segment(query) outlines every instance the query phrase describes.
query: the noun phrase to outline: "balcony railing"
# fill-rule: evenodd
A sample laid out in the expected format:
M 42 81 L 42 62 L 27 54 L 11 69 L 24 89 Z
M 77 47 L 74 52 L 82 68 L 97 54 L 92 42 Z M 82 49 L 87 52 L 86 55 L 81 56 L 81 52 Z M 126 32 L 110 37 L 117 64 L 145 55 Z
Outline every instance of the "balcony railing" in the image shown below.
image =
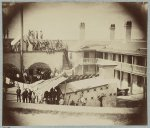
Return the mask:
M 98 60 L 98 58 L 83 58 L 83 64 L 96 64 Z
M 116 69 L 124 71 L 131 73 L 136 74 L 146 75 L 147 69 L 146 67 L 142 66 L 129 64 L 127 63 L 123 63 L 119 62 L 117 67 L 116 68 Z
M 127 63 L 121 63 L 122 72 L 123 71 L 132 72 L 132 65 Z
M 133 71 L 134 73 L 138 73 L 145 74 L 145 76 L 147 72 L 147 68 L 143 66 L 133 65 Z
M 134 65 L 122 62 L 108 60 L 97 58 L 83 58 L 83 64 L 99 64 L 96 62 L 100 61 L 98 62 L 105 61 L 105 62 L 108 61 L 108 63 L 112 63 L 110 62 L 114 63 L 114 61 L 117 65 L 115 69 L 123 71 L 130 73 L 144 75 L 146 75 L 147 69 L 146 67 L 137 65 Z

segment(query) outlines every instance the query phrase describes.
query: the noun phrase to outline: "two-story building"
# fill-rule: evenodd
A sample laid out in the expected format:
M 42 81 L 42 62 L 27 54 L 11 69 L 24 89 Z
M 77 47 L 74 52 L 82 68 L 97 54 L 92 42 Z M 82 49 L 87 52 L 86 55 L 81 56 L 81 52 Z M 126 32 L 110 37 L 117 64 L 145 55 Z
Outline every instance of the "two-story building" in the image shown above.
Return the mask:
M 115 40 L 114 37 L 114 29 L 115 25 L 111 25 L 110 28 L 111 29 L 110 34 L 110 40 L 106 41 L 103 41 L 91 42 L 91 45 L 87 45 L 83 47 L 78 50 L 74 51 L 73 50 L 68 52 L 69 53 L 68 57 L 74 68 L 74 74 L 80 74 L 78 75 L 85 74 L 101 74 L 103 67 L 100 65 L 104 64 L 105 66 L 114 63 L 117 65 L 113 70 L 114 70 L 114 77 L 117 81 L 118 85 L 118 88 L 129 88 L 131 94 L 137 94 L 142 93 L 146 90 L 147 80 L 147 44 L 146 40 L 142 39 L 131 39 L 131 32 L 132 22 L 128 21 L 126 23 L 126 39 L 124 40 Z M 109 70 L 105 71 L 105 73 L 106 71 L 109 78 Z M 87 40 L 85 43 L 90 44 Z

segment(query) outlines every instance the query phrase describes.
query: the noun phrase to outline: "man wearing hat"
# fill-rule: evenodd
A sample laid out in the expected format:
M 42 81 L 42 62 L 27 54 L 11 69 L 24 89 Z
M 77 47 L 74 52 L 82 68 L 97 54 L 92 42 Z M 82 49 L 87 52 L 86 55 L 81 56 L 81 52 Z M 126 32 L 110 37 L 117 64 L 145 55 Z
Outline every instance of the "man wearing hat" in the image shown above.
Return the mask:
M 17 90 L 16 89 L 17 97 L 17 103 L 18 101 L 21 102 L 21 90 L 19 86 Z

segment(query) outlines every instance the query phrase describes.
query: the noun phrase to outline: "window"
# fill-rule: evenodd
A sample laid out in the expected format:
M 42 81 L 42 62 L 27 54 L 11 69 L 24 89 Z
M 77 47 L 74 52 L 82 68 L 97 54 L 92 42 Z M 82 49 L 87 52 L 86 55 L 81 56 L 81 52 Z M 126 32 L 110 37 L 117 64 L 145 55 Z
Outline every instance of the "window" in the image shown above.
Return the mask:
M 132 64 L 132 56 L 130 54 L 128 57 L 128 63 L 131 64 Z
M 90 98 L 93 99 L 93 97 Z
M 125 59 L 125 55 L 122 55 L 122 62 L 125 62 L 124 57 Z
M 106 86 L 106 89 L 108 89 L 108 86 Z
M 94 51 L 90 51 L 89 53 L 89 57 L 87 58 L 95 58 L 96 56 L 96 52 Z
M 94 88 L 94 91 L 96 91 L 96 88 Z
M 89 52 L 84 52 L 84 58 L 89 58 Z
M 110 93 L 110 96 L 112 96 L 112 93 Z
M 103 58 L 103 53 L 101 52 L 99 52 L 99 58 Z
M 118 61 L 121 62 L 121 55 L 118 55 Z
M 137 65 L 144 66 L 144 57 L 139 56 L 135 57 L 137 58 Z
M 144 77 L 140 76 L 137 76 L 137 84 L 139 87 L 143 87 L 142 86 L 144 83 Z
M 108 59 L 108 53 L 105 53 L 105 59 Z
M 116 54 L 113 54 L 113 61 L 116 61 Z
M 131 82 L 131 74 L 128 73 L 128 85 L 130 88 Z
M 89 92 L 89 90 L 86 91 Z

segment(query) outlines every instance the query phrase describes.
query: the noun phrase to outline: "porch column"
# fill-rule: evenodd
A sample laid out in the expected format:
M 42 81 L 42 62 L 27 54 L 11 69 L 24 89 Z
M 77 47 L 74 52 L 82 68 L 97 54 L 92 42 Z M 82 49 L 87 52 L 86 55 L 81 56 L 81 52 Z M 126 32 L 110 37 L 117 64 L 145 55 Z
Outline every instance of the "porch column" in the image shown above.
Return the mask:
M 111 59 L 113 62 L 113 53 L 111 53 Z
M 128 73 L 124 72 L 122 72 L 122 88 L 127 89 L 128 87 Z
M 131 86 L 130 93 L 133 94 L 133 73 L 132 75 L 133 71 L 133 67 L 134 61 L 134 56 L 132 56 L 132 61 L 131 65 L 132 69 L 130 76 L 131 80 L 131 84 L 130 82 Z
M 133 74 L 130 74 L 130 81 L 131 79 L 130 87 L 131 85 L 130 90 L 131 95 L 133 93 L 132 89 L 133 91 Z
M 144 66 L 147 67 L 147 57 L 145 57 L 145 62 Z
M 105 59 L 105 53 L 103 51 L 103 59 Z
M 146 100 L 147 98 L 147 83 L 146 85 L 147 81 L 146 83 L 146 77 L 143 77 L 143 99 Z
M 122 76 L 123 78 L 122 69 L 122 53 L 121 56 L 121 63 L 120 76 L 120 87 L 122 87 Z

